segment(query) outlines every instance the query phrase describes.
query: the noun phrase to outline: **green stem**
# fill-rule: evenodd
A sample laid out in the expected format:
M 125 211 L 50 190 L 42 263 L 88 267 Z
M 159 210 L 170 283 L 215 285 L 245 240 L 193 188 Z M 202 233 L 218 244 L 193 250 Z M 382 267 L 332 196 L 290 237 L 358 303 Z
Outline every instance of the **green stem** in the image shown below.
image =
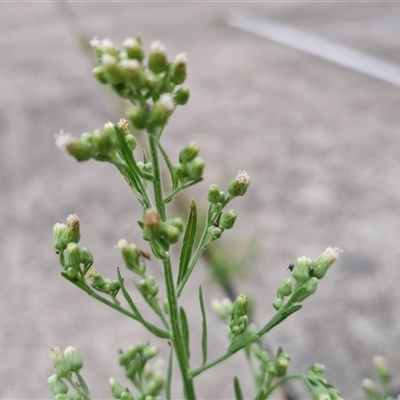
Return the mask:
M 170 258 L 162 261 L 169 309 L 172 332 L 172 342 L 180 369 L 184 387 L 184 396 L 190 400 L 195 400 L 196 398 L 192 377 L 190 373 L 190 369 L 184 340 L 180 324 L 178 304 L 176 295 L 171 263 Z M 155 202 L 157 209 L 162 221 L 166 221 L 166 209 L 163 200 L 162 184 L 161 173 L 158 155 L 158 136 L 155 132 L 148 134 L 148 139 L 154 177 L 153 185 Z
M 85 400 L 91 400 L 90 396 L 86 395 L 86 393 L 82 390 L 80 386 L 74 382 L 71 378 L 67 377 L 68 378 L 65 378 L 81 397 Z
M 305 381 L 304 377 L 300 375 L 293 375 L 291 376 L 290 376 L 283 378 L 269 388 L 268 389 L 265 394 L 264 399 L 268 399 L 268 396 L 274 392 L 278 387 L 282 386 L 290 380 L 300 380 Z
M 192 370 L 191 375 L 193 378 L 195 377 L 206 370 L 220 363 L 228 358 L 234 354 L 234 353 L 227 352 L 221 356 L 213 361 L 209 363 L 205 364 L 198 368 L 194 370 Z

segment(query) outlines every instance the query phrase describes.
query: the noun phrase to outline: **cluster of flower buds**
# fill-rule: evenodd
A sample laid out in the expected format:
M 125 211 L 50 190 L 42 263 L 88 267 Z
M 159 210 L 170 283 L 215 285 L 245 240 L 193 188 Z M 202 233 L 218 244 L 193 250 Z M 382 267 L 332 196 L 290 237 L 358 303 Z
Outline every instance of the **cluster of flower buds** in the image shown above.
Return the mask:
M 245 331 L 247 327 L 248 319 L 248 315 L 247 317 L 249 303 L 247 295 L 241 294 L 236 298 L 233 304 L 232 308 L 231 319 L 229 326 L 231 334 L 231 338 L 232 340 Z
M 78 161 L 86 161 L 92 159 L 104 160 L 105 159 L 114 157 L 118 148 L 119 148 L 116 129 L 121 129 L 122 134 L 129 149 L 132 151 L 136 148 L 136 139 L 127 131 L 127 124 L 125 120 L 121 119 L 118 124 L 118 127 L 111 122 L 107 122 L 103 128 L 97 129 L 93 132 L 85 132 L 78 138 L 72 136 L 68 133 L 61 131 L 56 137 L 56 145 L 62 150 L 66 151 Z
M 181 185 L 185 184 L 188 182 L 197 182 L 202 180 L 203 173 L 205 165 L 204 160 L 198 156 L 199 152 L 199 146 L 196 142 L 192 142 L 185 146 L 181 151 L 179 155 L 179 162 L 174 168 L 174 173 Z
M 159 289 L 153 276 L 150 275 L 143 278 L 139 281 L 137 285 L 138 289 L 144 298 L 150 303 L 154 302 L 159 291 Z
M 93 255 L 86 247 L 80 248 L 77 243 L 80 241 L 80 222 L 79 217 L 75 214 L 71 214 L 66 219 L 67 223 L 55 223 L 53 230 L 53 242 L 56 252 L 60 254 L 61 262 L 66 272 L 71 279 L 76 279 L 80 276 L 84 276 L 86 272 L 93 263 Z
M 121 250 L 122 257 L 124 261 L 127 268 L 142 277 L 145 277 L 146 266 L 143 259 L 142 250 L 136 245 L 132 243 L 130 244 L 124 239 L 120 239 L 116 247 Z
M 154 346 L 147 344 L 140 343 L 135 346 L 130 347 L 126 352 L 120 351 L 119 362 L 121 366 L 123 366 L 126 372 L 126 376 L 132 381 L 136 387 L 139 382 L 141 387 L 137 387 L 141 392 L 140 396 L 136 398 L 130 393 L 128 389 L 124 388 L 116 381 L 112 377 L 110 380 L 110 385 L 113 396 L 116 399 L 127 400 L 146 399 L 159 399 L 158 395 L 163 387 L 164 383 L 160 369 L 160 365 L 156 363 L 153 368 L 150 368 L 147 363 L 151 359 L 158 354 L 158 349 Z
M 80 386 L 85 393 L 88 392 L 87 387 L 83 379 L 79 373 L 83 366 L 83 361 L 80 354 L 76 348 L 69 346 L 62 353 L 59 347 L 56 347 L 52 349 L 51 353 L 55 369 L 55 373 L 48 378 L 48 383 L 56 400 L 81 400 L 82 397 L 78 393 L 68 394 L 69 388 L 67 384 L 64 380 L 65 379 L 70 383 L 73 373 L 79 378 L 75 385 Z
M 120 289 L 120 284 L 117 280 L 113 280 L 106 278 L 104 279 L 101 275 L 95 268 L 91 267 L 87 273 L 85 278 L 92 280 L 92 287 L 96 289 L 101 292 L 105 293 L 113 297 L 117 295 Z
M 159 42 L 152 43 L 146 64 L 144 49 L 140 38 L 133 39 L 129 38 L 124 41 L 122 50 L 118 49 L 116 45 L 108 39 L 102 40 L 95 38 L 90 42 L 96 53 L 97 64 L 92 73 L 101 84 L 109 84 L 119 96 L 130 100 L 133 105 L 128 111 L 128 117 L 136 129 L 146 129 L 150 132 L 156 128 L 166 124 L 176 105 L 185 105 L 189 98 L 189 89 L 180 86 L 185 82 L 187 74 L 187 58 L 185 54 L 178 54 L 173 62 L 168 61 L 165 47 Z
M 341 251 L 339 248 L 328 247 L 322 254 L 320 257 L 313 261 L 305 256 L 298 257 L 295 263 L 289 266 L 295 283 L 293 288 L 290 278 L 284 279 L 278 287 L 277 300 L 273 303 L 273 307 L 278 311 L 283 305 L 286 297 L 293 295 L 296 303 L 300 303 L 315 292 L 317 288 L 319 279 L 322 279 L 329 268 L 338 258 Z
M 286 373 L 289 366 L 290 360 L 290 356 L 279 347 L 276 355 L 275 360 L 271 358 L 267 352 L 257 343 L 253 343 L 250 347 L 250 354 L 256 358 L 259 363 L 259 370 L 255 376 L 259 387 L 261 387 L 268 381 L 266 380 L 271 380 L 276 377 L 283 377 Z
M 314 400 L 343 400 L 339 392 L 335 387 L 328 383 L 324 375 L 325 367 L 321 364 L 313 364 L 307 371 L 304 377 L 307 386 L 312 395 Z
M 179 239 L 184 229 L 184 224 L 182 218 L 174 218 L 163 222 L 157 210 L 153 209 L 147 209 L 144 214 L 143 231 L 143 238 L 148 241 L 156 241 L 161 244 L 164 248 L 168 249 L 169 245 L 176 243 Z

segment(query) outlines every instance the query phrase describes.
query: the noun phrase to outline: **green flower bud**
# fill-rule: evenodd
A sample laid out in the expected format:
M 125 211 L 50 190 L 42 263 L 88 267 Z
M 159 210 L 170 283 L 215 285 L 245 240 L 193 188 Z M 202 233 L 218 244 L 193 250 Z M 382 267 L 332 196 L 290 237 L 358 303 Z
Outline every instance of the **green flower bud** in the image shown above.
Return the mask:
M 188 102 L 190 95 L 190 90 L 187 88 L 183 87 L 179 89 L 174 93 L 174 99 L 176 104 L 179 105 L 184 105 Z
M 181 53 L 176 56 L 176 57 L 174 61 L 171 66 L 171 80 L 174 84 L 178 85 L 183 83 L 186 79 L 187 73 L 187 58 L 186 54 L 182 53 Z
M 278 298 L 279 296 L 282 300 L 286 297 L 291 295 L 292 291 L 292 283 L 290 279 L 291 278 L 285 278 L 281 283 L 278 288 Z
M 304 256 L 300 256 L 302 257 L 298 257 L 292 270 L 292 275 L 296 282 L 300 283 L 306 280 L 310 277 L 309 270 L 309 265 L 312 261 L 310 259 Z
M 366 394 L 370 400 L 378 399 L 380 397 L 378 393 L 377 389 L 373 381 L 369 379 L 364 379 L 362 382 L 362 386 Z
M 183 181 L 187 179 L 187 170 L 186 166 L 180 163 L 174 167 L 174 171 L 177 177 L 180 181 Z
M 212 241 L 217 239 L 222 235 L 222 231 L 219 227 L 211 226 L 207 229 L 208 234 L 209 234 Z
M 67 273 L 69 278 L 73 280 L 76 280 L 79 276 L 79 272 L 80 272 L 79 268 L 75 266 L 70 266 L 72 267 L 67 267 L 66 270 Z
M 104 67 L 107 79 L 112 85 L 117 85 L 125 82 L 126 73 L 120 65 L 118 60 L 116 57 L 109 54 L 104 54 L 101 59 L 101 62 Z
M 68 361 L 66 361 L 63 357 L 59 347 L 56 347 L 51 350 L 52 358 L 54 363 L 56 374 L 58 378 L 67 378 L 71 372 L 71 366 Z
M 318 284 L 318 279 L 314 277 L 310 278 L 306 281 L 306 282 L 302 284 L 300 293 L 296 296 L 296 302 L 301 302 L 311 295 L 316 291 Z
M 96 37 L 95 37 L 88 43 L 92 46 L 95 51 L 97 61 L 100 61 L 103 53 L 101 46 L 101 41 Z
M 179 229 L 175 226 L 167 223 L 163 225 L 162 232 L 163 230 L 163 236 L 168 244 L 173 244 L 179 241 L 179 240 L 181 233 Z
M 139 107 L 135 105 L 131 105 L 128 109 L 126 113 L 128 118 L 132 124 L 137 130 L 141 130 L 145 128 L 146 126 L 146 115 L 144 111 Z
M 208 197 L 208 201 L 213 204 L 217 204 L 220 200 L 220 192 L 218 186 L 214 184 L 211 184 L 209 188 Z
M 77 393 L 73 394 L 70 394 L 72 395 L 66 394 L 58 394 L 54 396 L 54 399 L 57 400 L 81 400 L 81 396 Z
M 159 42 L 153 42 L 151 46 L 151 51 L 149 55 L 148 62 L 148 68 L 156 74 L 159 74 L 166 71 L 168 67 L 168 64 L 166 52 L 166 48 Z
M 149 127 L 164 126 L 167 122 L 174 109 L 174 103 L 172 98 L 170 94 L 166 93 L 162 94 L 155 104 L 150 112 L 148 123 Z
M 198 155 L 199 151 L 199 146 L 196 142 L 192 142 L 189 144 L 182 150 L 181 151 L 179 155 L 179 162 L 183 164 L 185 164 L 191 162 Z
M 141 62 L 144 58 L 144 53 L 140 38 L 133 39 L 131 38 L 127 38 L 123 43 L 124 48 L 125 46 L 127 56 L 128 58 L 137 60 Z
M 105 67 L 103 65 L 99 65 L 95 67 L 94 67 L 92 71 L 93 75 L 98 81 L 99 82 L 104 85 L 109 83 L 109 81 Z
M 144 221 L 143 238 L 148 241 L 157 239 L 161 236 L 162 232 L 162 225 L 161 218 L 156 209 L 146 209 L 144 217 Z
M 103 55 L 105 54 L 110 55 L 117 58 L 118 60 L 120 54 L 118 49 L 116 45 L 109 39 L 103 39 L 100 44 L 100 47 Z
M 156 355 L 158 354 L 158 350 L 156 346 L 153 346 L 147 345 L 143 348 L 142 355 L 146 361 L 150 360 L 152 358 Z
M 79 372 L 83 366 L 83 361 L 81 356 L 77 349 L 71 346 L 68 346 L 64 351 L 64 359 L 71 365 L 71 369 L 76 372 Z
M 67 244 L 65 241 L 66 233 L 67 228 L 65 224 L 57 223 L 56 223 L 53 228 L 53 243 L 54 247 L 57 252 L 61 252 L 66 248 Z
M 280 298 L 279 298 L 275 300 L 273 304 L 274 309 L 278 311 L 282 306 L 283 304 L 283 300 Z
M 205 164 L 204 160 L 200 157 L 195 157 L 191 162 L 187 164 L 187 174 L 189 179 L 195 181 L 201 179 L 204 171 Z
M 268 374 L 273 376 L 277 376 L 277 374 L 278 374 L 276 365 L 271 361 L 267 363 L 266 368 Z
M 138 282 L 138 286 L 141 293 L 149 300 L 153 299 L 157 295 L 159 290 L 156 284 L 154 277 L 150 276 L 146 277 L 147 278 L 142 279 Z
M 58 394 L 66 394 L 68 391 L 68 387 L 61 379 L 60 380 L 56 374 L 54 374 L 48 378 L 48 383 L 54 396 Z
M 142 68 L 139 62 L 139 61 L 132 59 L 126 59 L 121 61 L 120 65 L 123 71 L 125 71 L 126 76 L 131 83 L 138 89 L 141 89 L 141 87 L 145 80 Z
M 338 247 L 333 248 L 329 246 L 322 254 L 319 258 L 313 261 L 310 265 L 310 275 L 315 277 L 319 279 L 323 278 L 323 277 L 329 268 L 333 263 L 333 262 L 337 260 L 341 251 Z
M 92 253 L 85 247 L 84 246 L 81 250 L 81 263 L 85 265 L 89 265 L 93 264 L 94 258 Z
M 281 348 L 279 348 L 277 354 L 275 366 L 276 366 L 277 376 L 281 377 L 285 375 L 287 371 L 290 362 L 290 358 L 289 354 L 284 352 Z
M 228 186 L 228 192 L 232 197 L 243 196 L 246 192 L 250 184 L 250 178 L 248 174 L 244 171 L 239 171 L 239 172 L 236 178 L 232 181 L 230 183 Z
M 121 239 L 116 246 L 121 250 L 122 257 L 124 261 L 127 268 L 132 271 L 141 275 L 144 271 L 145 267 L 140 264 L 140 255 L 141 257 L 140 249 L 134 244 L 128 244 L 125 239 Z
M 93 147 L 90 143 L 74 138 L 69 134 L 62 131 L 56 136 L 56 145 L 62 150 L 66 151 L 78 161 L 86 161 L 90 159 L 94 155 L 94 151 Z
M 111 295 L 115 295 L 119 290 L 120 289 L 120 285 L 118 281 L 117 280 L 105 279 L 104 281 L 104 285 L 102 290 L 107 294 Z
M 220 224 L 219 224 L 221 229 L 223 230 L 232 228 L 235 222 L 237 217 L 237 213 L 233 210 L 231 210 L 221 216 Z
M 131 134 L 127 134 L 125 137 L 125 141 L 128 147 L 131 151 L 135 150 L 135 149 L 137 146 L 136 138 Z
M 135 399 L 131 393 L 127 391 L 123 392 L 121 394 L 120 400 L 135 400 Z
M 81 251 L 79 247 L 76 243 L 70 242 L 67 246 L 67 247 L 64 252 L 64 264 L 65 268 L 72 267 L 79 269 L 79 266 L 81 262 Z
M 231 317 L 231 321 L 229 326 L 231 330 L 232 338 L 242 333 L 246 330 L 248 317 L 247 318 L 248 306 L 248 298 L 245 294 L 240 294 L 236 299 L 233 305 Z
M 113 378 L 111 377 L 109 381 L 109 385 L 111 390 L 112 396 L 113 394 L 114 399 L 119 399 L 121 398 L 121 394 L 127 390 L 118 382 Z
M 115 143 L 116 139 L 115 126 L 113 123 L 109 122 L 105 124 L 103 129 L 98 129 L 94 132 L 93 137 L 93 142 L 95 147 L 98 154 L 103 155 L 107 155 L 115 149 Z
M 386 386 L 390 384 L 390 380 L 391 380 L 389 371 L 387 367 L 385 358 L 381 356 L 376 356 L 373 358 L 373 362 L 379 379 L 383 385 L 384 386 Z
M 319 363 L 315 363 L 308 369 L 316 374 L 320 375 L 324 374 L 325 370 L 325 366 L 324 365 Z
M 66 235 L 65 239 L 67 243 L 74 242 L 74 243 L 78 243 L 80 239 L 80 220 L 78 215 L 76 214 L 71 214 L 66 218 L 67 224 Z

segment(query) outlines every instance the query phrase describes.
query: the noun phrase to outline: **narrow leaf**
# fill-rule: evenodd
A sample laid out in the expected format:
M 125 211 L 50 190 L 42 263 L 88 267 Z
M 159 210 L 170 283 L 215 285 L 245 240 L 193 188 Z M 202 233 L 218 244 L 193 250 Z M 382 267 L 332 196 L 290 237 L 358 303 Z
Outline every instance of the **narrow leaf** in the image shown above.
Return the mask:
M 180 257 L 179 269 L 177 281 L 177 287 L 179 285 L 186 273 L 190 260 L 197 229 L 197 210 L 196 205 L 193 199 L 191 201 L 188 215 L 186 225 Z
M 234 387 L 235 396 L 236 400 L 244 400 L 242 392 L 239 381 L 239 379 L 235 376 L 233 381 Z
M 202 361 L 202 365 L 206 364 L 207 356 L 207 326 L 206 315 L 202 290 L 202 286 L 200 284 L 199 289 L 199 300 L 202 317 L 202 357 L 203 357 Z
M 187 319 L 186 314 L 183 307 L 180 307 L 180 320 L 182 329 L 183 341 L 184 341 L 187 352 L 187 356 L 188 360 L 190 358 L 189 339 L 189 330 L 188 323 Z
M 265 395 L 265 394 L 264 390 L 261 389 L 257 394 L 254 400 L 263 400 Z
M 245 336 L 235 339 L 228 348 L 228 352 L 232 354 L 242 349 L 242 348 L 258 339 L 258 335 L 256 334 L 246 334 Z

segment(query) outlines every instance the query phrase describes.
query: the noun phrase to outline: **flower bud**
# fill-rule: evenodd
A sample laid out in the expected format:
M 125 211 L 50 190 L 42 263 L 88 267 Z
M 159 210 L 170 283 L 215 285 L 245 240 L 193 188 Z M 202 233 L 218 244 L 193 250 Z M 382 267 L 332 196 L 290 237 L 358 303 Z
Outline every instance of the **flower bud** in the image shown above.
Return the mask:
M 300 283 L 304 281 L 309 278 L 309 265 L 312 261 L 310 259 L 304 256 L 300 256 L 302 257 L 298 257 L 292 270 L 292 275 L 296 282 Z
M 160 96 L 159 100 L 157 100 L 150 112 L 148 123 L 150 127 L 164 126 L 167 122 L 174 109 L 174 103 L 172 98 L 170 94 L 166 93 Z
M 92 73 L 96 80 L 102 84 L 104 84 L 104 85 L 109 83 L 109 81 L 105 67 L 103 65 L 99 65 L 93 68 Z
M 178 228 L 172 225 L 168 224 L 164 226 L 163 227 L 163 234 L 165 239 L 168 244 L 173 244 L 179 241 L 180 235 L 181 233 Z
M 119 56 L 119 51 L 116 45 L 109 39 L 103 39 L 100 44 L 100 47 L 103 55 L 104 54 L 110 55 L 117 58 L 118 60 Z
M 379 379 L 382 383 L 385 386 L 389 385 L 390 381 L 391 380 L 389 371 L 387 367 L 385 358 L 381 356 L 374 356 L 373 360 L 377 374 Z
M 114 399 L 119 399 L 121 398 L 121 394 L 127 390 L 118 382 L 113 378 L 111 377 L 109 381 L 109 385 L 111 390 L 112 396 L 113 394 Z
M 66 230 L 67 228 L 65 224 L 57 223 L 56 223 L 53 228 L 53 244 L 56 251 L 61 252 L 66 248 L 67 244 L 65 241 L 66 234 Z
M 144 272 L 144 266 L 140 264 L 140 249 L 134 244 L 128 244 L 125 239 L 121 239 L 118 243 L 117 246 L 121 251 L 122 256 L 126 266 L 128 269 L 136 273 L 141 274 Z
M 128 109 L 126 114 L 132 124 L 137 130 L 141 130 L 145 128 L 146 126 L 146 115 L 141 108 L 135 105 L 131 105 Z
M 76 280 L 79 276 L 80 269 L 76 266 L 69 266 L 71 267 L 67 267 L 66 270 L 68 277 L 72 280 Z
M 208 201 L 213 204 L 217 204 L 220 200 L 220 192 L 218 186 L 214 184 L 211 184 L 209 188 L 208 197 Z
M 215 240 L 219 238 L 221 237 L 222 231 L 219 227 L 211 226 L 207 229 L 208 234 L 210 235 L 211 241 Z
M 68 346 L 64 351 L 64 359 L 71 365 L 71 369 L 76 372 L 79 372 L 83 366 L 83 361 L 81 356 L 77 349 L 71 346 Z
M 71 371 L 71 367 L 68 361 L 66 361 L 63 357 L 59 347 L 54 347 L 51 352 L 56 372 L 57 377 L 60 378 L 68 378 Z
M 120 285 L 118 281 L 116 280 L 106 279 L 104 280 L 104 284 L 103 291 L 107 294 L 108 294 L 112 296 L 116 295 L 120 288 Z
M 290 362 L 290 358 L 289 354 L 284 352 L 280 347 L 278 351 L 275 364 L 277 372 L 277 376 L 281 377 L 285 375 L 287 371 Z
M 235 222 L 237 217 L 237 213 L 233 210 L 231 210 L 221 216 L 220 224 L 219 224 L 221 229 L 223 230 L 232 228 Z
M 248 174 L 244 171 L 239 171 L 239 172 L 236 178 L 232 181 L 230 183 L 228 186 L 228 192 L 232 197 L 243 196 L 246 192 L 250 184 L 250 178 Z
M 176 104 L 179 105 L 184 105 L 188 102 L 190 95 L 190 91 L 188 88 L 184 87 L 183 87 L 179 89 L 174 93 L 174 99 Z
M 275 300 L 273 304 L 274 309 L 278 311 L 282 306 L 283 304 L 283 300 L 280 298 L 279 298 Z
M 145 277 L 147 278 L 142 279 L 138 282 L 138 286 L 141 293 L 149 300 L 153 299 L 157 295 L 159 290 L 156 284 L 154 277 L 150 276 Z
M 127 38 L 123 43 L 124 48 L 125 46 L 127 56 L 128 58 L 137 60 L 141 62 L 144 58 L 144 53 L 140 38 L 133 39 L 131 38 Z
M 187 177 L 187 170 L 186 166 L 180 163 L 179 163 L 174 167 L 174 171 L 175 173 L 177 178 L 181 181 L 185 181 Z
M 201 179 L 202 177 L 205 165 L 204 160 L 200 157 L 195 157 L 191 162 L 187 164 L 187 174 L 189 179 L 195 181 Z
M 67 223 L 66 236 L 66 242 L 69 243 L 71 242 L 78 243 L 80 239 L 80 220 L 78 215 L 76 214 L 70 214 L 66 219 Z
M 70 242 L 67 246 L 67 247 L 64 252 L 64 264 L 65 268 L 72 267 L 79 269 L 79 266 L 81 262 L 81 251 L 79 247 L 76 243 Z
M 144 217 L 144 221 L 143 238 L 148 241 L 158 239 L 162 233 L 161 230 L 162 227 L 161 218 L 157 210 L 153 209 L 146 209 Z
M 125 72 L 120 65 L 117 58 L 109 54 L 104 54 L 101 59 L 101 62 L 104 67 L 105 73 L 108 81 L 113 85 L 117 85 L 123 83 L 125 80 Z
M 373 381 L 369 379 L 364 379 L 362 382 L 362 386 L 365 392 L 369 399 L 373 400 L 379 398 L 379 395 L 375 385 Z
M 66 151 L 78 161 L 87 161 L 93 156 L 94 152 L 93 146 L 90 143 L 74 138 L 69 134 L 62 131 L 56 136 L 56 145 L 61 149 Z
M 120 400 L 135 400 L 135 399 L 131 393 L 127 391 L 125 391 L 121 393 L 121 395 Z
M 325 366 L 324 365 L 319 363 L 315 363 L 308 369 L 314 373 L 320 375 L 324 374 L 325 370 Z
M 81 250 L 81 263 L 85 265 L 89 265 L 93 264 L 94 258 L 92 253 L 85 247 L 84 246 Z
M 68 391 L 68 386 L 55 374 L 54 374 L 48 378 L 48 383 L 52 392 L 54 396 L 58 394 L 66 394 Z
M 278 297 L 282 299 L 282 300 L 286 297 L 291 295 L 292 291 L 292 283 L 290 279 L 291 278 L 285 278 L 281 283 L 278 288 Z
M 121 61 L 120 65 L 123 71 L 125 71 L 126 76 L 131 83 L 138 89 L 140 89 L 144 81 L 144 77 L 142 68 L 140 64 L 137 60 L 131 59 L 126 59 Z
M 319 258 L 313 261 L 310 265 L 310 275 L 315 277 L 319 279 L 323 278 L 323 277 L 331 265 L 338 259 L 339 255 L 342 250 L 337 247 L 331 248 L 333 247 L 328 247 L 322 254 Z
M 136 139 L 132 134 L 127 134 L 125 137 L 125 141 L 129 149 L 132 151 L 136 148 L 137 144 Z
M 232 315 L 232 317 L 238 316 L 242 316 L 247 315 L 248 307 L 249 303 L 248 298 L 245 294 L 239 294 L 233 304 Z
M 174 61 L 171 66 L 171 80 L 174 84 L 179 85 L 183 83 L 186 79 L 187 73 L 187 58 L 186 54 L 182 53 L 181 53 L 176 56 L 176 57 Z
M 192 142 L 189 144 L 182 150 L 181 151 L 179 155 L 179 162 L 183 164 L 189 163 L 190 162 L 198 155 L 199 151 L 199 146 L 196 142 Z
M 248 298 L 245 294 L 240 294 L 236 299 L 233 305 L 230 326 L 232 339 L 245 331 L 247 326 L 248 316 L 247 318 L 248 304 Z
M 156 346 L 147 345 L 143 348 L 142 355 L 146 361 L 150 360 L 152 358 L 156 355 L 158 354 L 158 350 Z
M 314 277 L 310 277 L 303 285 L 302 284 L 301 291 L 296 298 L 296 302 L 301 302 L 311 295 L 316 291 L 318 284 L 318 279 Z
M 110 122 L 105 124 L 103 129 L 98 129 L 94 132 L 93 137 L 93 143 L 96 149 L 97 154 L 104 155 L 108 155 L 111 151 L 115 149 L 114 140 L 115 142 L 115 125 Z
M 149 55 L 148 62 L 148 68 L 156 74 L 158 74 L 166 71 L 168 67 L 168 63 L 166 53 L 166 48 L 159 42 L 153 42 L 151 46 L 151 51 Z

